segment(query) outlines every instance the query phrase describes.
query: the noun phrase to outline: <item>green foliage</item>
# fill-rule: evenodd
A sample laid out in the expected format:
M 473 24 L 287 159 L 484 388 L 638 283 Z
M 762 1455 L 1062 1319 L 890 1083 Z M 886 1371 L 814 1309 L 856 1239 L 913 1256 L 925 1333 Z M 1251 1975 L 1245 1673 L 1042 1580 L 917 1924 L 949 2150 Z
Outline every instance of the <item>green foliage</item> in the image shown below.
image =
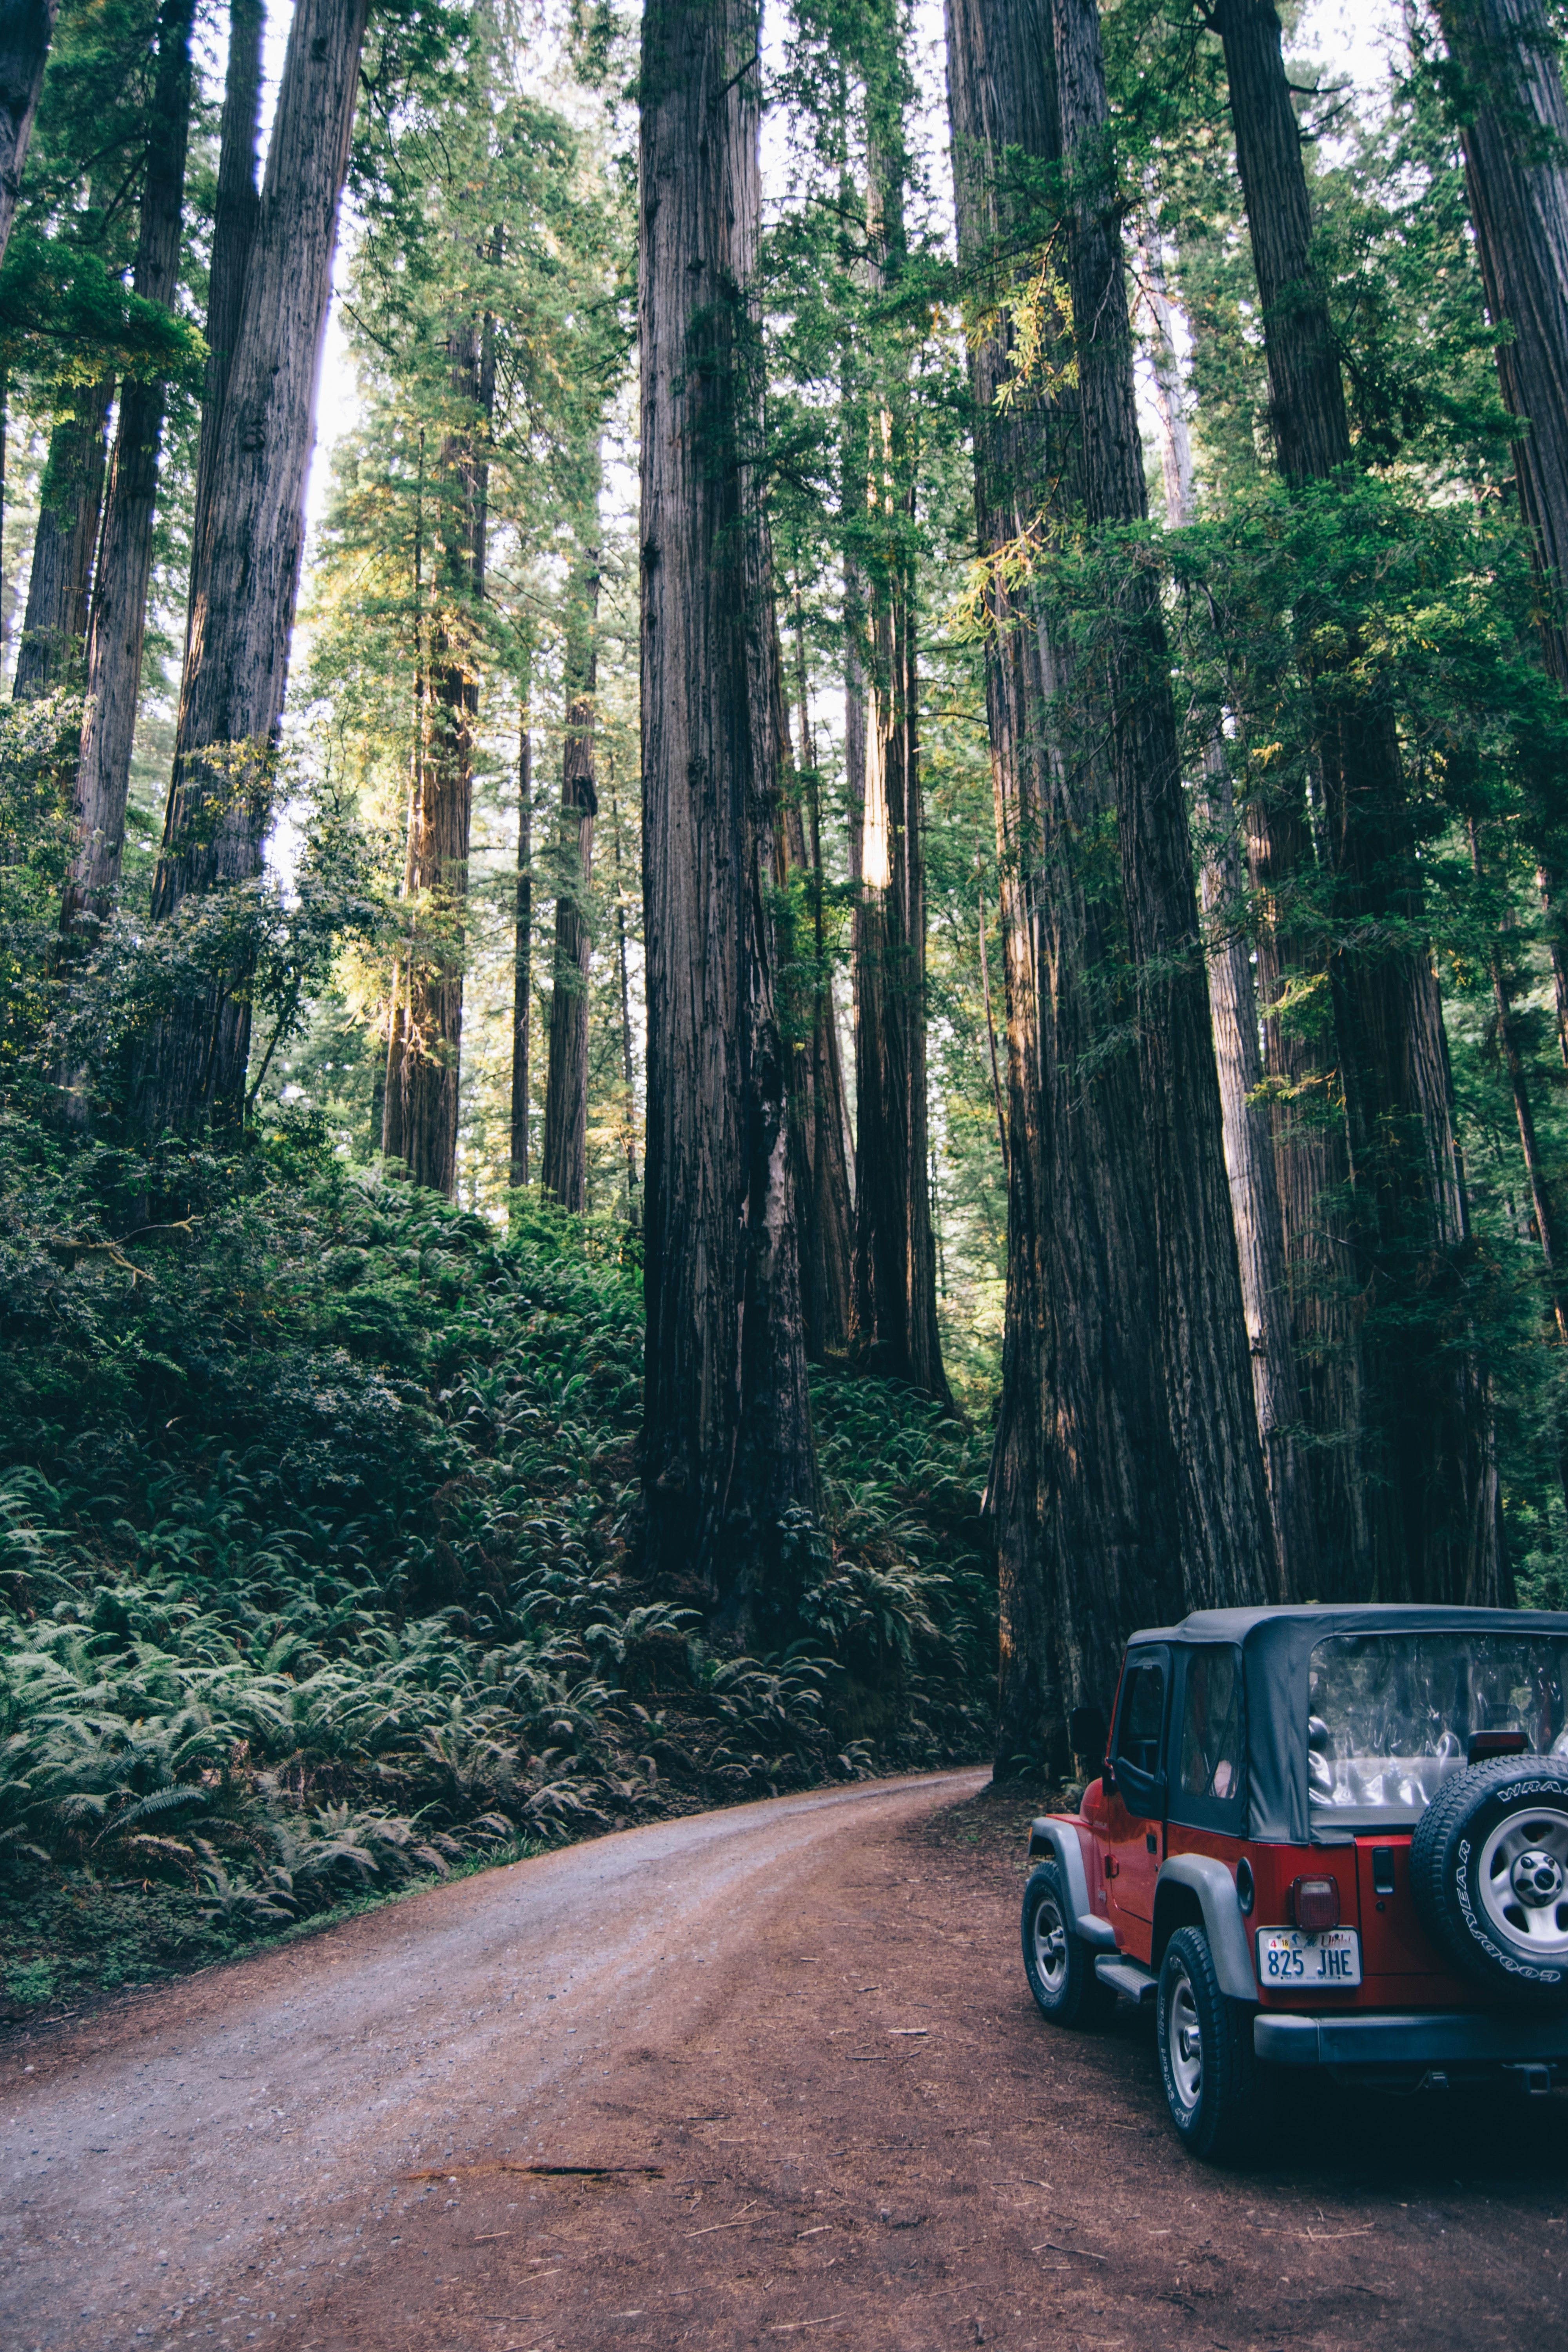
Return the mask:
M 640 1406 L 641 1297 L 623 1228 L 521 1202 L 511 1235 L 407 1187 L 355 1180 L 308 1133 L 272 1131 L 237 1164 L 187 1151 L 146 1163 L 103 1146 L 68 1150 L 16 1114 L 0 1118 L 0 1324 L 9 1411 L 0 1462 L 0 1955 L 14 2001 L 206 1958 L 375 1892 L 669 1810 L 984 1751 L 995 1602 L 976 1522 L 982 1448 L 921 1400 L 868 1381 L 826 1381 L 817 1397 L 831 1533 L 801 1548 L 798 1639 L 781 1655 L 757 1660 L 711 1651 L 692 1610 L 638 1587 L 631 1565 L 632 1451 Z M 140 1202 L 178 1194 L 185 1217 L 152 1224 Z

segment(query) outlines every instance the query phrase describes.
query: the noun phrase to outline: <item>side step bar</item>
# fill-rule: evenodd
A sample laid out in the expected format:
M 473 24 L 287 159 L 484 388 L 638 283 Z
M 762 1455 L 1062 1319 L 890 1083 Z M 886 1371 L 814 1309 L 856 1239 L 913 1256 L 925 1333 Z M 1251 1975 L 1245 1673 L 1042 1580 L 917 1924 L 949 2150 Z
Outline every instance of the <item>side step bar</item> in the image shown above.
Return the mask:
M 1121 1955 L 1111 1956 L 1096 1956 L 1095 1969 L 1098 1978 L 1119 1993 L 1139 2004 L 1152 1999 L 1157 1991 L 1157 1979 L 1152 1972 L 1137 1960 Z

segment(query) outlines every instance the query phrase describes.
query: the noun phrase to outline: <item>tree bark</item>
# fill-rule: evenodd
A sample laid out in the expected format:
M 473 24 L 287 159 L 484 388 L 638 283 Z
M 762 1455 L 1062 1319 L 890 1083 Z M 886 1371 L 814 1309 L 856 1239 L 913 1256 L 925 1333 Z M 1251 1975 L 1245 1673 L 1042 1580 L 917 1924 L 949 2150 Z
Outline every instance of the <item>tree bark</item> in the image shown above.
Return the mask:
M 1568 1242 L 1539 1145 L 1525 1066 L 1515 1030 L 1508 979 L 1500 945 L 1494 929 L 1489 961 L 1499 1050 L 1509 1083 L 1530 1193 L 1537 1239 L 1544 1264 L 1558 1339 L 1568 1343 L 1568 1289 L 1564 1286 L 1565 1245 Z M 1479 883 L 1485 879 L 1479 824 L 1472 816 L 1468 825 L 1472 867 Z
M 190 632 L 197 613 L 205 609 L 212 548 L 211 509 L 227 383 L 239 331 L 247 273 L 260 207 L 257 156 L 262 92 L 265 0 L 229 0 L 228 42 L 205 331 L 208 354 L 203 394 L 192 523 L 192 566 L 187 595 L 185 667 L 191 659 Z
M 1037 578 L 1016 582 L 1003 558 L 1054 499 L 1075 499 L 1075 394 L 1065 369 L 997 401 L 1017 362 L 1005 292 L 1020 257 L 1037 253 L 1050 234 L 1037 184 L 1059 153 L 1048 26 L 1034 0 L 946 0 L 947 58 L 960 265 L 970 302 L 995 324 L 972 346 L 978 543 L 990 572 L 985 602 L 986 688 L 1002 906 L 1009 1226 L 1003 1381 L 986 1502 L 999 1552 L 1002 1621 L 996 1769 L 1041 1752 L 1055 1769 L 1070 1769 L 1066 1714 L 1077 1703 L 1109 1705 L 1127 1633 L 1184 1613 L 1172 1447 L 1156 1359 L 1144 1336 L 1157 1277 L 1148 1162 L 1134 1059 L 1112 1041 L 1129 1009 L 1101 976 L 1125 967 L 1119 905 L 1101 882 L 1095 848 L 1108 824 L 1111 787 L 1102 761 L 1077 757 L 1067 635 Z
M 17 205 L 27 152 L 58 7 L 58 0 L 5 0 L 0 8 L 0 262 L 4 259 Z
M 626 1098 L 626 1222 L 631 1231 L 640 1230 L 641 1221 L 636 1142 L 635 1069 L 626 900 L 624 893 L 621 821 L 612 761 L 610 775 L 610 809 L 616 892 L 616 919 L 623 1078 Z
M 530 716 L 531 662 L 527 662 L 519 682 L 521 709 L 518 772 L 518 835 L 514 914 L 512 1048 L 510 1133 L 510 1181 L 514 1188 L 526 1187 L 530 1180 L 531 1113 L 531 1038 L 532 966 L 532 784 Z
M 1223 1139 L 1280 1593 L 1287 1598 L 1315 1598 L 1321 1581 L 1310 1477 L 1300 1440 L 1303 1415 L 1294 1352 L 1283 1226 L 1268 1110 L 1250 1101 L 1263 1077 L 1246 888 L 1224 743 L 1216 732 L 1205 745 L 1199 797 L 1202 908 L 1206 929 L 1210 1008 L 1222 1108 Z M 1141 240 L 1142 281 L 1152 324 L 1150 346 L 1159 420 L 1167 524 L 1184 530 L 1195 516 L 1194 476 L 1170 301 L 1157 230 L 1149 225 Z
M 797 1193 L 802 1231 L 802 1276 L 808 1355 L 816 1362 L 842 1360 L 849 1345 L 852 1289 L 853 1204 L 849 1173 L 848 1128 L 833 988 L 825 940 L 819 772 L 810 721 L 805 635 L 796 597 L 796 672 L 801 751 L 796 780 L 805 813 L 795 800 L 787 814 L 790 858 L 806 876 L 810 907 L 811 1000 L 796 1065 L 803 1064 L 794 1108 L 800 1145 Z M 788 765 L 787 716 L 782 719 L 784 755 Z
M 857 1124 L 850 1349 L 864 1369 L 912 1384 L 951 1407 L 937 1324 L 935 1262 L 928 1175 L 924 885 L 919 763 L 917 632 L 912 533 L 915 495 L 907 364 L 900 337 L 872 360 L 870 413 L 866 419 L 865 480 L 850 510 L 861 520 L 855 565 L 866 604 L 864 799 L 860 898 L 855 919 Z M 879 6 L 861 31 L 867 110 L 868 276 L 874 295 L 893 296 L 905 275 L 906 79 L 898 12 Z
M 476 415 L 488 424 L 494 399 L 493 350 L 489 329 L 470 320 L 449 337 L 450 386 L 462 423 L 444 436 L 438 468 L 442 494 L 437 590 L 429 662 L 429 741 L 416 768 L 405 867 L 405 895 L 420 900 L 429 933 L 423 945 L 411 940 L 407 960 L 406 1008 L 388 1069 L 388 1126 L 395 1121 L 397 1149 L 415 1182 L 454 1195 L 459 1119 L 467 896 L 479 688 L 474 645 L 477 614 L 484 593 L 488 467 L 473 426 Z
M 586 1122 L 589 1033 L 590 908 L 594 830 L 597 809 L 594 736 L 597 677 L 596 619 L 599 587 L 599 549 L 580 543 L 570 595 L 564 680 L 565 719 L 558 845 L 559 866 L 542 1173 L 542 1187 L 567 1210 L 581 1213 L 586 1200 Z M 598 468 L 593 467 L 596 493 Z
M 272 772 L 299 583 L 305 488 L 342 188 L 347 168 L 367 0 L 298 0 L 291 26 L 235 342 L 212 444 L 211 493 L 195 547 L 174 769 L 153 898 L 154 919 L 167 922 L 188 898 L 242 889 L 258 876 L 271 805 Z M 142 1133 L 240 1120 L 251 1024 L 248 987 L 253 960 L 244 928 L 204 986 L 183 993 L 150 1036 L 138 1076 L 134 1115 Z
M 1222 1140 L 1222 1118 L 1165 633 L 1153 576 L 1129 566 L 1105 622 L 1100 676 L 1089 682 L 1108 722 L 1128 938 L 1138 984 L 1138 1057 L 1155 1219 L 1161 1351 L 1178 1475 L 1184 1580 L 1192 1606 L 1219 1606 L 1267 1599 L 1278 1587 Z M 1146 519 L 1146 494 L 1133 382 L 1132 351 L 1099 23 L 1094 0 L 1053 0 L 1059 134 L 1068 177 L 1067 266 L 1075 324 L 1085 522 L 1092 535 Z
M 1568 688 L 1568 114 L 1556 46 L 1542 0 L 1439 0 L 1437 15 L 1460 80 L 1456 97 L 1470 212 L 1487 303 L 1494 326 L 1511 328 L 1511 339 L 1498 344 L 1497 364 L 1504 402 L 1522 427 L 1514 445 L 1515 479 L 1542 584 L 1541 634 L 1548 668 Z M 1538 878 L 1553 972 L 1559 1050 L 1568 1064 L 1568 940 L 1561 898 L 1568 868 L 1568 810 L 1546 780 L 1551 771 L 1527 761 L 1527 798 L 1539 860 Z
M 1393 717 L 1355 686 L 1353 646 L 1344 662 L 1306 656 L 1314 696 L 1334 944 L 1328 961 L 1362 1277 L 1371 1301 L 1363 1338 L 1371 1552 L 1363 1564 L 1363 1598 L 1493 1602 L 1503 1587 L 1501 1521 L 1489 1385 L 1466 1323 L 1458 1270 L 1468 1245 L 1468 1214 L 1452 1120 L 1447 1052 L 1435 971 L 1422 934 L 1422 894 Z M 1224 46 L 1237 149 L 1261 303 L 1273 426 L 1282 473 L 1293 486 L 1328 478 L 1351 460 L 1349 423 L 1327 299 L 1312 258 L 1310 203 L 1273 0 L 1218 0 L 1213 17 Z
M 90 951 L 119 887 L 153 555 L 153 535 L 165 393 L 163 383 L 126 381 L 121 387 L 119 423 L 88 642 L 88 708 L 74 797 L 72 856 L 63 898 L 60 926 L 65 954 Z M 192 86 L 191 41 L 195 0 L 163 0 L 158 21 L 158 56 L 133 284 L 136 296 L 170 308 L 177 291 Z
M 97 545 L 107 457 L 107 424 L 114 390 L 112 376 L 73 391 L 70 406 L 54 425 L 44 477 L 23 627 L 13 686 L 14 699 L 24 700 L 46 695 L 78 675 L 88 623 L 89 590 Z
M 756 0 L 651 0 L 642 20 L 639 333 L 641 381 L 642 717 L 647 1035 L 645 1281 L 647 1318 L 642 1468 L 647 1569 L 705 1596 L 721 1633 L 749 1639 L 791 1615 L 784 1557 L 785 1514 L 816 1508 L 783 1052 L 774 1011 L 776 952 L 767 899 L 779 789 L 770 548 L 763 496 L 755 275 L 759 225 L 760 19 Z

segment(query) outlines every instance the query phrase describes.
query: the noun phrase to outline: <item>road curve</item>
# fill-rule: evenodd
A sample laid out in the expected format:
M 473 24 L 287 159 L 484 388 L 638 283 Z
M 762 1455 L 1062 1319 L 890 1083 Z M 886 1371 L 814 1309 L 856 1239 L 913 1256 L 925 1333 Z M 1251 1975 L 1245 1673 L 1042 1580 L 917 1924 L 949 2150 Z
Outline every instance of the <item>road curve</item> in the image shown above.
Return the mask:
M 784 1798 L 626 1831 L 435 1890 L 309 1940 L 142 1997 L 53 2038 L 30 2037 L 0 2063 L 0 2342 L 11 2352 L 190 2342 L 241 2343 L 271 2315 L 243 2290 L 289 2254 L 293 2294 L 341 2271 L 402 2172 L 498 2151 L 520 2161 L 552 2153 L 555 2119 L 648 2032 L 667 2037 L 702 2005 L 709 1971 L 742 1955 L 758 1915 L 831 1847 L 973 1793 L 987 1775 L 969 1770 Z

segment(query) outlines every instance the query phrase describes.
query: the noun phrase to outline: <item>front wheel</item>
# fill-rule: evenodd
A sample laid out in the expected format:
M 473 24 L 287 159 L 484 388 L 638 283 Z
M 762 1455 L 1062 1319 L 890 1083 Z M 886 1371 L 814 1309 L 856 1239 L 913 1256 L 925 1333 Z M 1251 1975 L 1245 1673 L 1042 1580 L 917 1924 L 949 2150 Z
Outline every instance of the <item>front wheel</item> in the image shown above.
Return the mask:
M 1268 2109 L 1268 2080 L 1254 2053 L 1252 2030 L 1255 2012 L 1249 2005 L 1227 1999 L 1221 1991 L 1206 1938 L 1200 1928 L 1184 1927 L 1173 1934 L 1164 1954 L 1158 1980 L 1157 2034 L 1162 2077 L 1172 2121 L 1185 2144 L 1199 2157 L 1225 2159 L 1247 2154 L 1262 2138 Z
M 1035 1870 L 1025 1890 L 1022 1921 L 1022 1939 L 1026 1971 L 1033 1996 L 1043 2014 L 1054 2022 L 1071 2027 L 1094 2025 L 1105 2021 L 1116 2005 L 1115 1990 L 1102 1983 L 1094 1971 L 1092 1952 L 1076 1931 L 1059 1865 L 1050 1861 Z

